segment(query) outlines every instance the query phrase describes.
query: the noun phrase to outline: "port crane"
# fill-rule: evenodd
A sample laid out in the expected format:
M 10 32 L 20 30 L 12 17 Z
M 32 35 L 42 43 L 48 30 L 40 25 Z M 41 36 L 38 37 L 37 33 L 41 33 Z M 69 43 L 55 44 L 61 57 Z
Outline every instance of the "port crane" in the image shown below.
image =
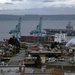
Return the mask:
M 41 16 L 39 23 L 36 27 L 36 29 L 31 31 L 30 34 L 32 35 L 33 34 L 39 36 L 37 37 L 42 36 L 42 31 L 41 33 L 42 29 L 42 18 Z
M 11 34 L 15 35 L 15 37 L 19 40 L 20 37 L 21 39 L 21 18 L 19 18 L 19 22 L 18 23 L 15 27 L 15 29 L 11 30 L 10 30 L 9 34 Z
M 35 37 L 36 35 L 38 38 L 38 43 L 40 39 L 39 38 L 40 37 L 42 37 L 42 16 L 39 21 L 39 23 L 36 27 L 36 29 L 31 31 L 30 34 L 32 35 L 33 33 Z
M 32 35 L 33 34 L 38 36 L 42 36 L 42 31 L 41 33 L 42 29 L 42 18 L 41 16 L 39 23 L 36 27 L 36 29 L 31 31 L 30 34 Z

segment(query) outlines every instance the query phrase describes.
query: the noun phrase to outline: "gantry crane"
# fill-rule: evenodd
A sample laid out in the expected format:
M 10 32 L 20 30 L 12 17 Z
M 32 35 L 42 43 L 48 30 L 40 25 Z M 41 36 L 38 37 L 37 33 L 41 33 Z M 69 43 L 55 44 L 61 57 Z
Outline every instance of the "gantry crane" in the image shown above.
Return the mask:
M 15 27 L 15 29 L 11 30 L 10 30 L 9 34 L 14 34 L 17 39 L 19 40 L 20 37 L 21 39 L 21 18 L 19 18 L 19 22 L 18 23 Z
M 42 31 L 41 33 L 42 29 L 42 18 L 41 16 L 39 23 L 36 27 L 36 29 L 31 31 L 30 34 L 33 34 L 38 36 L 42 36 Z
M 39 23 L 36 27 L 36 29 L 31 31 L 30 34 L 32 34 L 37 35 L 38 39 L 39 40 L 40 40 L 39 37 L 42 37 L 42 16 L 39 21 Z

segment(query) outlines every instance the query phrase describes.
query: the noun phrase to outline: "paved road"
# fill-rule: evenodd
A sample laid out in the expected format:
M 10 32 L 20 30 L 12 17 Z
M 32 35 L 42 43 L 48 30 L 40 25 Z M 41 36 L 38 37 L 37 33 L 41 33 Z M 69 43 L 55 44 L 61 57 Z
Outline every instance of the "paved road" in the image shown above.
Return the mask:
M 18 65 L 20 63 L 18 62 L 24 60 L 25 56 L 24 58 L 25 54 L 25 50 L 21 50 L 20 53 L 15 56 L 11 58 L 8 64 L 11 65 Z

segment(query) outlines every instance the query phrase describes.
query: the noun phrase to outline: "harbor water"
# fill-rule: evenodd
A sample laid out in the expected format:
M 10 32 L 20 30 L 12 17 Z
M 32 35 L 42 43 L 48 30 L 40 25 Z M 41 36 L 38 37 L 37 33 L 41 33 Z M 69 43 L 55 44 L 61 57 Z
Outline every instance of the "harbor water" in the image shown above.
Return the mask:
M 50 29 L 48 28 L 53 29 L 66 29 L 66 27 L 69 22 L 70 21 L 71 23 L 72 26 L 73 24 L 73 28 L 75 31 L 75 20 L 47 20 L 43 20 L 42 23 L 42 31 L 45 31 L 43 29 L 47 28 Z M 0 41 L 2 41 L 4 39 L 9 39 L 11 36 L 9 33 L 10 30 L 15 29 L 15 27 L 18 23 L 18 21 L 0 21 Z M 21 35 L 30 35 L 31 30 L 35 30 L 36 26 L 39 24 L 39 20 L 34 21 L 36 20 L 30 21 L 24 20 L 22 21 L 21 22 Z M 70 36 L 68 39 L 68 40 L 74 37 L 75 36 Z

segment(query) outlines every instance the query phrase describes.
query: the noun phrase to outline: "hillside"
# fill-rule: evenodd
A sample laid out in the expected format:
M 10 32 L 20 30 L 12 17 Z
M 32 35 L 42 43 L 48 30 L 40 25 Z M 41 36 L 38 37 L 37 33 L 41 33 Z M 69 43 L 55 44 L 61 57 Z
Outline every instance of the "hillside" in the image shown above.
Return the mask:
M 42 16 L 43 20 L 75 20 L 75 15 L 0 15 L 0 20 L 18 20 L 19 16 L 20 18 L 21 16 L 22 20 L 39 20 L 40 16 L 41 18 Z

